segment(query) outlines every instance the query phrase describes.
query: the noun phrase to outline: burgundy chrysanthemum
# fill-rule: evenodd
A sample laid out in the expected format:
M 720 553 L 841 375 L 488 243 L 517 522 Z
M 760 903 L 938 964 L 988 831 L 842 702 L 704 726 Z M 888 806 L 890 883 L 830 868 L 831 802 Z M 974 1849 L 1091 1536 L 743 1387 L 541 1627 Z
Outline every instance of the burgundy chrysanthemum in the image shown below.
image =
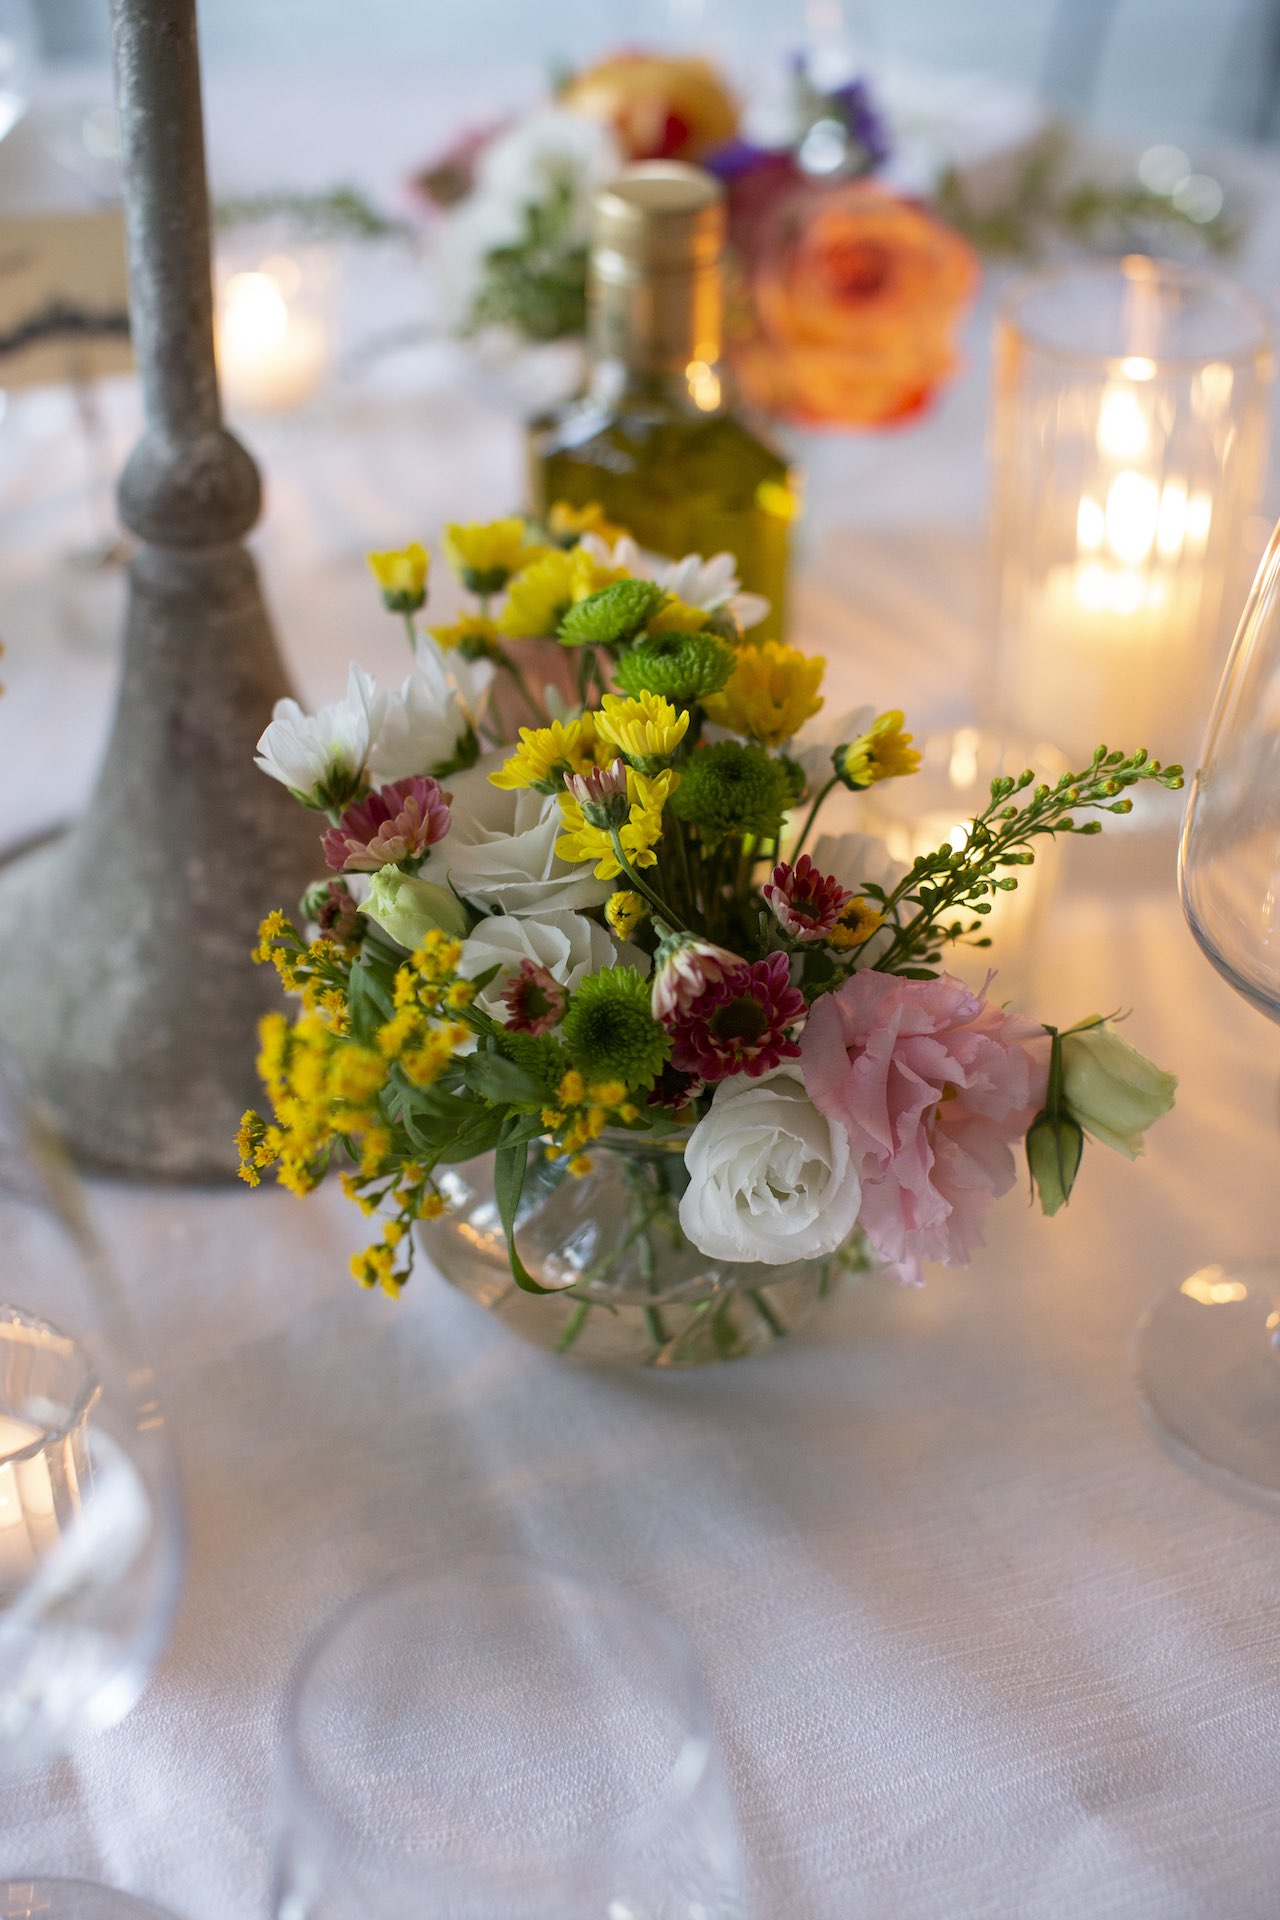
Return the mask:
M 347 808 L 337 826 L 329 828 L 322 837 L 327 866 L 338 871 L 374 871 L 424 853 L 450 830 L 450 797 L 431 776 L 415 775 L 384 786 Z
M 820 939 L 835 926 L 842 912 L 854 896 L 833 878 L 822 873 L 813 865 L 809 855 L 803 853 L 794 866 L 784 862 L 775 866 L 770 880 L 761 887 L 763 895 L 782 928 L 798 940 Z
M 565 989 L 548 970 L 526 957 L 521 961 L 519 970 L 504 986 L 501 997 L 508 1010 L 506 1024 L 507 1029 L 537 1036 L 549 1031 L 563 1018 L 567 1002 Z
M 677 1111 L 696 1098 L 703 1090 L 705 1084 L 701 1077 L 676 1070 L 668 1059 L 663 1066 L 648 1095 L 647 1104 L 652 1107 L 658 1107 Z
M 682 1071 L 697 1074 L 711 1083 L 743 1071 L 754 1079 L 787 1059 L 799 1057 L 800 1048 L 785 1030 L 806 1010 L 803 995 L 789 983 L 789 961 L 786 953 L 778 952 L 712 982 L 688 1007 L 673 1027 L 672 1065 Z

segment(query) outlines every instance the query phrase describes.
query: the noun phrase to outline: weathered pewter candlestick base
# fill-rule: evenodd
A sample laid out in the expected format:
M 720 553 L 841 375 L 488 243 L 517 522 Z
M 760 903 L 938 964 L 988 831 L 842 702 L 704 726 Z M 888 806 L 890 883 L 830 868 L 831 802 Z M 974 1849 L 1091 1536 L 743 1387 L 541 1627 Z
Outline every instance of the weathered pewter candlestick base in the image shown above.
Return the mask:
M 254 770 L 253 747 L 285 682 L 252 560 L 239 543 L 259 512 L 259 478 L 250 456 L 222 427 L 214 367 L 207 202 L 194 0 L 112 0 L 135 345 L 147 427 L 121 478 L 120 515 L 143 543 L 131 567 L 122 684 L 106 759 L 85 816 L 65 838 L 0 875 L 0 1025 L 81 1163 L 132 1175 L 219 1179 L 235 1171 L 233 1136 L 242 1110 L 255 1098 L 254 1024 L 279 990 L 248 958 L 258 922 L 269 906 L 295 902 L 314 864 L 316 832 L 283 789 Z

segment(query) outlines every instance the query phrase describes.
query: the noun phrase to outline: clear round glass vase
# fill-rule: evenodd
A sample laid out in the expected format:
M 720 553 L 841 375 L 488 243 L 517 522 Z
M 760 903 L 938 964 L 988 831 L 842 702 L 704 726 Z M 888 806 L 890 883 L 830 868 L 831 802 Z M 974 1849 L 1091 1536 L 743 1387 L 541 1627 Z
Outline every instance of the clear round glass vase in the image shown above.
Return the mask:
M 686 1367 L 745 1356 L 765 1349 L 797 1328 L 846 1275 L 870 1265 L 859 1237 L 833 1256 L 779 1266 L 719 1261 L 700 1252 L 681 1231 L 678 1208 L 688 1181 L 681 1135 L 658 1139 L 608 1134 L 591 1147 L 591 1171 L 578 1176 L 532 1152 L 516 1223 L 517 1247 L 528 1274 L 553 1292 L 537 1294 L 521 1289 L 512 1278 L 493 1183 L 492 1154 L 440 1173 L 449 1211 L 418 1229 L 424 1250 L 445 1279 L 534 1344 L 586 1362 Z

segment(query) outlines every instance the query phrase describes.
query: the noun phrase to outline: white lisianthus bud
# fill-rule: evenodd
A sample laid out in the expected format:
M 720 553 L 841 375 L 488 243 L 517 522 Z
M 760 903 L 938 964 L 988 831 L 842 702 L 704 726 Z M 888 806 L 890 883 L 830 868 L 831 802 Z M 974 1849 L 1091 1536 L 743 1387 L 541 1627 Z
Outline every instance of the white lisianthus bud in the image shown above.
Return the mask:
M 394 865 L 387 865 L 374 876 L 362 911 L 395 941 L 412 952 L 416 949 L 429 931 L 438 930 L 460 938 L 468 934 L 471 922 L 466 909 L 449 888 L 408 874 Z
M 1171 1109 L 1177 1084 L 1176 1076 L 1155 1066 L 1108 1025 L 1103 1022 L 1062 1036 L 1063 1091 L 1066 1108 L 1087 1134 L 1132 1159 L 1142 1151 L 1145 1129 Z

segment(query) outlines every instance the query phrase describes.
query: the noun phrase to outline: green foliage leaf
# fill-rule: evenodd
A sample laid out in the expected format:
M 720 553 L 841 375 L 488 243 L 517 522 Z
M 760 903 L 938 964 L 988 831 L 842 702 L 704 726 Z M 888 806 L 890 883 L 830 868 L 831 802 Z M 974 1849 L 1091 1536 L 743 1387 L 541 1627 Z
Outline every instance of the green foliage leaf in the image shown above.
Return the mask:
M 538 1295 L 555 1290 L 543 1287 L 527 1272 L 518 1254 L 515 1238 L 515 1220 L 524 1186 L 529 1144 L 527 1138 L 511 1139 L 504 1137 L 497 1149 L 495 1157 L 495 1195 L 504 1232 L 512 1276 L 521 1289 Z

